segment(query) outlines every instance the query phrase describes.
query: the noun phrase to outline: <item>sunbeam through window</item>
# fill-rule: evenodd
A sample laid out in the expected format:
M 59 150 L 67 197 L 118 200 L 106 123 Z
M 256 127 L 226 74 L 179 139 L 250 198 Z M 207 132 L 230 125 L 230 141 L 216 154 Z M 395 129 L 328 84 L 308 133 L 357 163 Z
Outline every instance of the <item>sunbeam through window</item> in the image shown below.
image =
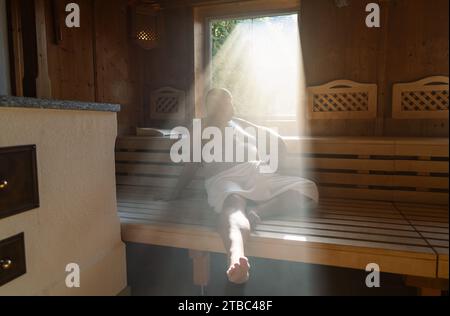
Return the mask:
M 299 103 L 299 75 L 301 70 L 298 19 L 297 13 L 284 15 L 233 19 L 212 20 L 210 24 L 212 81 L 214 87 L 223 87 L 228 89 L 232 92 L 237 113 L 245 117 L 267 117 L 276 118 L 287 117 L 292 118 L 296 116 Z

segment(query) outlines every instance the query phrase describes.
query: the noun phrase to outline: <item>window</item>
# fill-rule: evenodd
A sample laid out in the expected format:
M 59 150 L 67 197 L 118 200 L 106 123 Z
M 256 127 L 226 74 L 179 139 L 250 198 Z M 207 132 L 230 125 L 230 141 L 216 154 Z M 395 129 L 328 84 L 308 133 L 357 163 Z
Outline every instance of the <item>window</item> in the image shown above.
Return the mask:
M 255 117 L 277 119 L 295 119 L 298 111 L 300 85 L 299 78 L 301 73 L 298 15 L 293 13 L 284 13 L 286 14 L 235 18 L 209 19 L 209 53 L 211 72 L 211 86 L 227 88 L 233 95 L 237 114 L 243 117 Z

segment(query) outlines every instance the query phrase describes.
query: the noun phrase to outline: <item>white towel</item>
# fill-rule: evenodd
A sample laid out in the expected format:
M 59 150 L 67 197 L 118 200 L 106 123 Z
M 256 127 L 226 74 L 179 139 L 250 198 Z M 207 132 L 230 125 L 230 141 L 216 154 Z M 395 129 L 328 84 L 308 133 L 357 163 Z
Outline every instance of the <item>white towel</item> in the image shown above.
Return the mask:
M 316 184 L 310 180 L 298 177 L 288 176 L 284 176 L 277 174 L 264 174 L 259 171 L 260 162 L 246 162 L 235 166 L 216 175 L 206 180 L 205 185 L 208 197 L 208 202 L 210 206 L 214 208 L 215 212 L 219 213 L 223 210 L 223 205 L 227 197 L 233 194 L 239 195 L 249 200 L 257 202 L 263 202 L 268 201 L 285 192 L 291 190 L 297 191 L 300 194 L 309 198 L 317 203 L 319 195 Z

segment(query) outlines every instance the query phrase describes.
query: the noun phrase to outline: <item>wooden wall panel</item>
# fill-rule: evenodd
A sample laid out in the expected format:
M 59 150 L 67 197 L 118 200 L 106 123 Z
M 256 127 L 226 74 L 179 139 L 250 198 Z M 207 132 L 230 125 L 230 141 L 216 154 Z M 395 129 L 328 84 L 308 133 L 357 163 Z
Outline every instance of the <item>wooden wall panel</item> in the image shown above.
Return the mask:
M 55 43 L 54 22 L 51 5 L 53 1 L 46 1 L 46 11 L 49 73 L 52 87 L 52 97 L 56 99 L 61 99 L 87 101 L 95 101 L 94 65 L 93 64 L 94 56 L 93 39 L 93 13 L 92 0 L 80 0 L 76 2 L 80 5 L 81 17 L 81 28 L 67 28 L 64 23 L 65 19 L 65 8 L 66 4 L 72 2 L 68 0 L 60 0 L 55 2 L 57 6 L 56 8 L 60 18 L 62 41 L 58 44 Z
M 162 41 L 158 47 L 152 50 L 143 53 L 142 65 L 145 69 L 144 80 L 144 103 L 146 124 L 150 126 L 169 127 L 173 127 L 183 123 L 175 121 L 167 122 L 156 120 L 150 116 L 150 92 L 162 87 L 168 86 L 185 91 L 187 98 L 186 106 L 188 110 L 187 115 L 188 119 L 192 116 L 194 105 L 192 100 L 194 79 L 193 68 L 193 49 L 194 45 L 193 30 L 193 12 L 191 7 L 181 7 L 167 8 L 163 9 L 164 27 Z
M 377 83 L 377 74 L 378 44 L 381 30 L 367 28 L 365 24 L 366 13 L 365 9 L 366 1 L 350 1 L 349 7 L 337 8 L 334 1 L 326 0 L 303 0 L 301 5 L 300 30 L 306 80 L 308 86 L 322 85 L 330 81 L 341 79 L 351 80 L 364 83 Z M 309 133 L 313 135 L 328 136 L 340 135 L 363 136 L 375 135 L 375 120 L 321 120 L 319 121 L 311 121 L 309 125 Z
M 448 136 L 448 120 L 392 120 L 391 100 L 392 96 L 392 84 L 415 81 L 426 77 L 440 75 L 449 76 L 449 70 L 449 15 L 449 0 L 399 0 L 391 2 L 389 21 L 390 25 L 387 58 L 387 83 L 389 87 L 386 97 L 386 107 L 385 134 L 396 136 Z
M 118 115 L 119 134 L 123 135 L 133 133 L 135 127 L 140 124 L 142 105 L 140 94 L 139 62 L 145 63 L 144 59 L 137 56 L 139 52 L 128 38 L 127 0 L 81 0 L 76 2 L 80 5 L 81 19 L 81 28 L 67 28 L 64 23 L 66 15 L 65 6 L 70 0 L 53 1 L 46 0 L 46 10 L 49 68 L 52 87 L 53 98 L 58 99 L 117 103 L 122 105 L 122 110 Z M 55 23 L 59 23 L 61 32 L 61 41 L 57 43 L 55 33 Z M 53 12 L 52 3 L 56 3 L 56 20 Z
M 119 130 L 119 134 L 124 135 L 134 133 L 135 127 L 141 124 L 142 112 L 142 102 L 140 96 L 140 83 L 139 70 L 141 63 L 145 63 L 145 59 L 139 57 L 140 50 L 129 39 L 129 33 L 127 15 L 127 0 L 94 0 L 95 16 L 95 50 L 96 94 L 98 102 L 111 102 L 121 104 L 123 110 L 118 114 Z

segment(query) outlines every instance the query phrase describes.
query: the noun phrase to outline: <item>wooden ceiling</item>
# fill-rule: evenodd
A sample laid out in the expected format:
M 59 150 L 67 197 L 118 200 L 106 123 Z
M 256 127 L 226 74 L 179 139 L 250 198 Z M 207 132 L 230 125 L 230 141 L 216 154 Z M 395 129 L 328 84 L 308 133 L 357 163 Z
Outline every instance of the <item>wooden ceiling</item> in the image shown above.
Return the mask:
M 236 2 L 249 1 L 250 0 L 128 0 L 129 5 L 133 6 L 136 5 L 144 4 L 157 5 L 161 7 L 162 9 L 167 8 L 187 7 L 194 6 L 199 6 L 215 4 L 228 3 Z

